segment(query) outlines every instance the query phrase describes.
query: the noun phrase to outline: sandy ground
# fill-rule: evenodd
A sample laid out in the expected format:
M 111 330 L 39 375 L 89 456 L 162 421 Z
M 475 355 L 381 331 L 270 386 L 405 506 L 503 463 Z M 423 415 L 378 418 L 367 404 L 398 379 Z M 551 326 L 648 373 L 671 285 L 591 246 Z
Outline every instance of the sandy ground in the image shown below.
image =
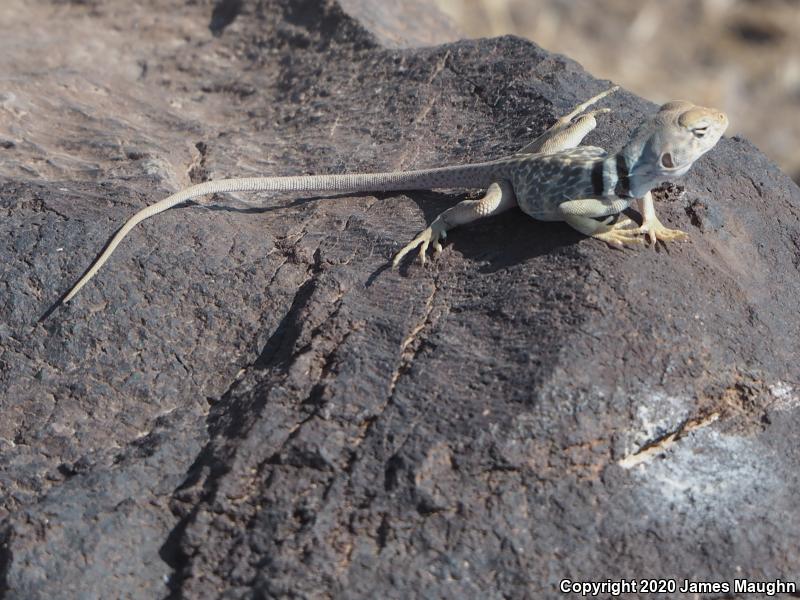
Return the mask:
M 529 38 L 548 49 L 565 54 L 577 60 L 596 76 L 608 78 L 655 102 L 683 98 L 724 109 L 731 117 L 731 133 L 740 133 L 753 141 L 796 180 L 800 182 L 800 35 L 800 1 L 793 0 L 575 0 L 435 0 L 471 36 L 489 36 L 512 33 Z

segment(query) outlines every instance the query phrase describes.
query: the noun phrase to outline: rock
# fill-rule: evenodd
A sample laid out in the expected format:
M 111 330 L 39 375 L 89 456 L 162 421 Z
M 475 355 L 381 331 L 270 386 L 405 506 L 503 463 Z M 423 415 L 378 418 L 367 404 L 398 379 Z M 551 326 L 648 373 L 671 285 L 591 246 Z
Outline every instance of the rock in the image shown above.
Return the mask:
M 87 267 L 116 228 L 135 210 L 195 181 L 233 176 L 410 168 L 490 159 L 514 151 L 578 102 L 606 88 L 572 61 L 512 37 L 410 49 L 397 41 L 435 35 L 425 24 L 413 35 L 378 18 L 377 4 L 312 0 L 38 2 L 6 1 L 0 11 L 6 33 L 0 40 L 0 174 L 2 289 L 0 300 L 2 588 L 7 598 L 128 597 L 561 597 L 559 582 L 635 578 L 798 580 L 800 564 L 796 551 L 800 460 L 797 343 L 800 333 L 800 190 L 744 138 L 724 139 L 678 186 L 659 189 L 658 210 L 664 221 L 690 232 L 691 242 L 653 250 L 613 251 L 558 224 L 534 222 L 517 211 L 452 232 L 445 250 L 430 268 L 386 269 L 388 257 L 463 193 L 356 194 L 312 199 L 239 195 L 165 213 L 139 226 L 73 303 L 38 321 Z M 616 149 L 653 105 L 622 91 L 586 143 Z

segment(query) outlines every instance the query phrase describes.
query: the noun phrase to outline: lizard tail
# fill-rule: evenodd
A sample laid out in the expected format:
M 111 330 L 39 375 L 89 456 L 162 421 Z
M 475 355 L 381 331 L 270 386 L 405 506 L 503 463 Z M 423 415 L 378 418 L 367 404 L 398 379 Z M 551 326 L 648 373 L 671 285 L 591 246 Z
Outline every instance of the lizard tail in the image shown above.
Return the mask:
M 107 261 L 121 242 L 134 227 L 142 221 L 189 200 L 205 195 L 228 192 L 260 191 L 293 192 L 320 191 L 380 191 L 426 189 L 450 187 L 486 187 L 493 181 L 492 175 L 498 171 L 494 163 L 475 164 L 413 171 L 361 174 L 312 175 L 279 177 L 261 177 L 226 179 L 205 182 L 191 186 L 137 212 L 120 228 L 100 255 L 79 280 L 62 299 L 62 303 L 69 302 L 94 276 Z
M 191 191 L 200 186 L 193 186 L 168 197 L 137 212 L 120 228 L 97 259 L 63 298 L 61 302 L 65 303 L 70 301 L 80 290 L 99 270 L 126 236 L 137 224 L 146 219 L 169 209 L 192 198 Z

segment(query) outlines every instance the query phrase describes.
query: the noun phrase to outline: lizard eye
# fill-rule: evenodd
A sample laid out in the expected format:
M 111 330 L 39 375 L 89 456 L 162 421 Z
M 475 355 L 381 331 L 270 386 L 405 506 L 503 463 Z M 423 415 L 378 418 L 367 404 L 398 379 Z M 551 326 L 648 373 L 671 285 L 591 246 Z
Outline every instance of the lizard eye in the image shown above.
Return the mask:
M 671 154 L 667 152 L 667 153 L 662 154 L 660 161 L 663 167 L 670 169 L 674 168 L 674 163 Z
M 705 126 L 698 127 L 692 130 L 693 134 L 698 138 L 703 138 L 706 133 L 708 129 L 708 126 L 704 125 Z

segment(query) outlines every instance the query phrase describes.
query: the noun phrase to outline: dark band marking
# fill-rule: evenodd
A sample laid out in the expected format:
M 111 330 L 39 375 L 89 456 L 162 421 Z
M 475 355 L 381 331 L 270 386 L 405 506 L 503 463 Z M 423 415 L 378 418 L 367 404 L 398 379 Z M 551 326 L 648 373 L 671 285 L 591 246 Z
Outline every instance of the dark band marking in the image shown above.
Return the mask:
M 617 154 L 616 159 L 616 163 L 617 183 L 614 189 L 615 196 L 625 197 L 630 195 L 630 187 L 629 172 L 627 162 L 625 158 L 622 154 Z
M 591 173 L 591 180 L 593 195 L 598 196 L 602 196 L 604 192 L 603 171 L 604 162 L 600 160 L 594 163 Z

